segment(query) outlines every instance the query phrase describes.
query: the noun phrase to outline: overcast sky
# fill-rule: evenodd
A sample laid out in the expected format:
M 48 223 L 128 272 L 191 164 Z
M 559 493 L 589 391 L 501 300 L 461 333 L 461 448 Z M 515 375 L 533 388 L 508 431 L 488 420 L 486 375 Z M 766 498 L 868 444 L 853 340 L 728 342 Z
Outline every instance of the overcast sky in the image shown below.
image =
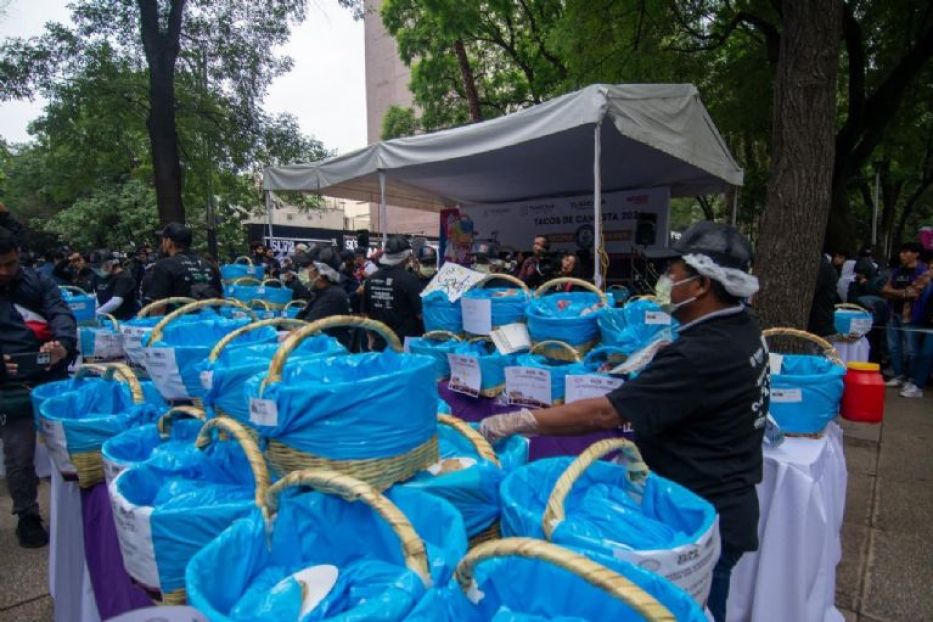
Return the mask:
M 343 153 L 364 146 L 366 141 L 365 85 L 363 23 L 354 21 L 348 11 L 340 8 L 335 0 L 309 0 L 306 21 L 293 32 L 291 40 L 281 51 L 295 60 L 293 70 L 272 84 L 264 106 L 269 113 L 288 112 L 297 116 L 304 133 L 319 138 L 326 147 Z M 70 13 L 64 0 L 12 0 L 7 8 L 6 16 L 0 19 L 0 37 L 38 35 L 47 21 L 68 22 Z M 0 104 L 0 135 L 9 142 L 22 142 L 29 139 L 26 129 L 28 123 L 41 114 L 44 102 L 19 101 Z

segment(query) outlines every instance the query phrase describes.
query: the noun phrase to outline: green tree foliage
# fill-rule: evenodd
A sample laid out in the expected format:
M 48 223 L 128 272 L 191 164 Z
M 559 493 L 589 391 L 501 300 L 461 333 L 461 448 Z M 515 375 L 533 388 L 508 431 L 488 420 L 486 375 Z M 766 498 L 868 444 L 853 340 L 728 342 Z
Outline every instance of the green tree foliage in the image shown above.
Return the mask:
M 383 118 L 381 135 L 383 139 L 390 139 L 405 136 L 411 136 L 417 133 L 420 128 L 420 122 L 413 108 L 393 105 L 389 109 Z

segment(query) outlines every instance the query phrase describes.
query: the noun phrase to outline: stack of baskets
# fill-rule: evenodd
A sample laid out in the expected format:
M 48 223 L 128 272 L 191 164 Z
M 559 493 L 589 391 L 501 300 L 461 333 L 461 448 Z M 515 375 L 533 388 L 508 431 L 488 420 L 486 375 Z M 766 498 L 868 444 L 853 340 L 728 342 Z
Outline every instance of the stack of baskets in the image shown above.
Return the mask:
M 83 326 L 95 324 L 96 320 L 95 314 L 97 305 L 95 296 L 86 292 L 78 286 L 58 286 L 64 300 L 71 310 L 78 324 Z
M 242 278 L 255 278 L 261 280 L 264 278 L 265 267 L 262 265 L 254 265 L 251 259 L 246 256 L 236 257 L 233 264 L 223 264 L 220 269 L 222 280 L 225 285 L 231 284 L 235 281 Z

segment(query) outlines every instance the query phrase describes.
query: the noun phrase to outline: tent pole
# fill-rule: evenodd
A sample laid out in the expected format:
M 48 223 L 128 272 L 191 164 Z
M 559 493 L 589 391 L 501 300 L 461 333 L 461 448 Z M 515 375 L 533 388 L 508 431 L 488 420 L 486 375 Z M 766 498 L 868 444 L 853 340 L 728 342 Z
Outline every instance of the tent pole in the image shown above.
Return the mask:
M 268 227 L 268 244 L 271 245 L 273 237 L 273 213 L 272 194 L 270 190 L 265 190 L 265 206 L 267 211 Z
M 733 199 L 732 212 L 731 224 L 734 228 L 737 223 L 738 195 L 739 189 L 736 185 L 733 188 Z
M 381 169 L 379 172 L 380 198 L 380 209 L 379 213 L 380 227 L 382 231 L 382 244 L 384 249 L 387 242 L 388 233 L 387 218 L 387 211 L 385 195 L 385 174 Z
M 603 246 L 602 215 L 601 196 L 602 192 L 601 183 L 601 130 L 602 118 L 595 125 L 594 136 L 594 250 L 594 283 L 598 288 L 603 288 L 603 278 L 601 262 L 604 250 Z

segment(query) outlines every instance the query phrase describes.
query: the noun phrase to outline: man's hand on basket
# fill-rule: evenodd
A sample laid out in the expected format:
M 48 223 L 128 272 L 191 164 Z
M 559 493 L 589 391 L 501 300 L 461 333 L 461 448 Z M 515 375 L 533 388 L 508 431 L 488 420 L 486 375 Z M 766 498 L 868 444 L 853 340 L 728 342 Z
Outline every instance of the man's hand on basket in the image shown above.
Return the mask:
M 537 433 L 538 424 L 534 414 L 529 409 L 522 409 L 518 411 L 492 416 L 481 421 L 479 431 L 489 442 L 493 443 L 503 438 L 516 434 L 533 435 Z

